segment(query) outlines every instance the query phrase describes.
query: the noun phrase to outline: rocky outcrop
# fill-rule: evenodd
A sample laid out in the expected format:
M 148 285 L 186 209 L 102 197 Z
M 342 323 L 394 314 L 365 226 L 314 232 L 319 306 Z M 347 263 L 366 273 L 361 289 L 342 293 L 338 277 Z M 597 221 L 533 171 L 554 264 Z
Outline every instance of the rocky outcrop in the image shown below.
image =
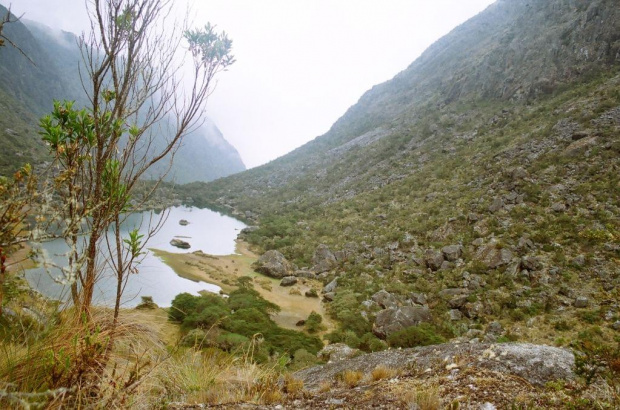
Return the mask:
M 377 314 L 373 327 L 373 333 L 381 338 L 385 338 L 391 334 L 405 328 L 418 325 L 424 322 L 430 322 L 432 318 L 429 308 L 417 306 L 402 306 L 404 307 L 387 309 L 383 310 Z
M 295 377 L 303 380 L 305 389 L 312 390 L 318 389 L 322 382 L 335 380 L 336 375 L 346 370 L 351 370 L 369 373 L 378 366 L 383 366 L 394 370 L 415 368 L 441 372 L 447 368 L 471 370 L 477 368 L 520 377 L 532 385 L 541 386 L 550 381 L 561 380 L 569 381 L 575 378 L 573 370 L 575 360 L 573 353 L 568 350 L 549 346 L 522 343 L 492 344 L 453 344 L 446 344 L 399 350 L 391 350 L 361 355 L 353 358 L 295 372 Z
M 297 270 L 297 267 L 286 259 L 281 253 L 275 250 L 270 250 L 261 255 L 257 261 L 252 266 L 255 271 L 275 278 L 283 278 L 287 276 L 292 276 L 293 272 Z

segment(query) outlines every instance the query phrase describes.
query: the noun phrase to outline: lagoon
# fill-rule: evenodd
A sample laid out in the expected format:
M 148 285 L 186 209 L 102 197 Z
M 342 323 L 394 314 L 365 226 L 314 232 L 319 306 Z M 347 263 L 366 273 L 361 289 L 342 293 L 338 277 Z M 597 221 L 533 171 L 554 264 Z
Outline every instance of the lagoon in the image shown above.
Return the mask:
M 176 253 L 185 253 L 200 250 L 211 255 L 227 255 L 235 253 L 235 240 L 238 234 L 246 225 L 235 219 L 210 210 L 191 207 L 175 207 L 170 209 L 158 232 L 147 242 L 147 248 L 163 250 Z M 168 306 L 177 294 L 184 292 L 195 294 L 203 290 L 219 292 L 218 286 L 204 282 L 196 282 L 180 277 L 149 250 L 138 267 L 138 273 L 131 275 L 124 292 L 121 307 L 134 307 L 141 302 L 141 296 L 152 296 L 155 303 L 163 307 Z M 25 276 L 31 286 L 50 298 L 67 300 L 70 293 L 69 288 L 57 284 L 52 277 L 58 276 L 59 272 L 52 271 L 48 273 L 43 267 L 26 270 Z M 163 214 L 148 211 L 130 215 L 122 226 L 123 236 L 127 237 L 129 231 L 138 228 L 142 234 L 147 233 L 149 222 L 153 227 Z M 116 288 L 115 278 L 104 274 L 95 290 L 93 300 L 96 305 L 113 306 Z M 56 239 L 42 244 L 56 264 L 63 266 L 64 259 L 62 255 L 68 249 L 63 239 Z M 170 245 L 170 241 L 176 237 L 190 243 L 191 249 L 180 249 Z M 181 219 L 188 221 L 187 225 L 178 224 Z

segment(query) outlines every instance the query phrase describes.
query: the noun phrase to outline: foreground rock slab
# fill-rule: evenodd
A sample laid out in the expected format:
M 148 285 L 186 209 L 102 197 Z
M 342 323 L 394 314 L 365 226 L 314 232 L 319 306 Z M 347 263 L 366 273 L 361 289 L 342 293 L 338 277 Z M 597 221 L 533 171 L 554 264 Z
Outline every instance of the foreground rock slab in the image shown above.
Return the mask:
M 571 380 L 575 377 L 573 370 L 575 358 L 572 352 L 561 348 L 523 343 L 489 344 L 449 344 L 445 344 L 399 350 L 390 350 L 362 355 L 346 360 L 326 364 L 299 371 L 294 376 L 302 380 L 306 389 L 317 390 L 323 382 L 332 382 L 342 371 L 349 370 L 371 373 L 376 367 L 381 366 L 397 370 L 409 370 L 416 368 L 424 371 L 439 366 L 442 370 L 449 366 L 456 368 L 479 368 L 520 377 L 532 385 L 541 386 L 550 381 L 561 380 Z

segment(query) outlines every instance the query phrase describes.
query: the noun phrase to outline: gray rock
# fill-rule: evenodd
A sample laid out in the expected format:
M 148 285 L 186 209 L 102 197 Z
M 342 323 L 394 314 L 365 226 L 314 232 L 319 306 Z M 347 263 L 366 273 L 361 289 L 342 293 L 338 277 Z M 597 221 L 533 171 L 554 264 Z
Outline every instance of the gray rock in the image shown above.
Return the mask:
M 282 278 L 288 276 L 292 276 L 293 272 L 297 270 L 297 267 L 286 259 L 281 253 L 275 250 L 270 250 L 261 255 L 257 261 L 252 265 L 255 271 L 276 278 Z
M 249 226 L 243 229 L 242 229 L 240 233 L 244 234 L 248 234 L 253 232 L 259 229 L 259 227 L 257 226 Z
M 585 265 L 586 261 L 585 255 L 581 254 L 572 259 L 572 263 L 577 266 L 582 267 Z
M 458 296 L 448 301 L 448 306 L 453 309 L 459 309 L 463 307 L 464 307 L 467 302 L 468 296 L 464 295 L 462 296 Z
M 532 240 L 526 237 L 521 237 L 518 242 L 518 245 L 517 245 L 519 249 L 534 249 L 534 244 Z
M 578 296 L 574 302 L 574 307 L 579 308 L 584 308 L 588 307 L 589 303 L 589 299 L 588 298 L 583 296 Z
M 297 284 L 298 280 L 297 277 L 293 276 L 288 276 L 281 279 L 280 286 L 285 287 L 292 286 L 296 284 Z
M 463 315 L 461 311 L 457 309 L 450 309 L 448 312 L 449 319 L 452 321 L 458 321 L 462 319 Z
M 478 247 L 484 244 L 484 240 L 482 238 L 478 238 L 473 241 L 472 240 L 472 245 L 476 247 Z
M 500 198 L 495 198 L 491 204 L 488 208 L 489 212 L 494 213 L 498 211 L 504 207 L 504 201 Z
M 323 292 L 325 293 L 329 293 L 334 292 L 337 287 L 338 282 L 338 278 L 335 278 L 330 282 L 323 288 Z
M 430 268 L 431 270 L 436 271 L 440 269 L 442 264 L 444 261 L 444 257 L 442 253 L 438 251 L 431 249 L 427 249 L 424 255 L 424 259 L 426 266 Z
M 592 133 L 591 131 L 587 130 L 580 130 L 574 132 L 571 137 L 572 141 L 576 141 L 589 137 Z
M 333 343 L 335 344 L 330 344 L 325 347 L 317 353 L 317 357 L 322 360 L 328 361 L 332 362 L 345 360 L 357 355 L 360 351 L 357 349 L 352 348 L 347 345 L 343 343 Z
M 316 279 L 316 275 L 312 271 L 304 269 L 302 269 L 294 272 L 294 276 L 298 277 L 299 278 Z
M 456 296 L 466 295 L 467 296 L 471 294 L 471 291 L 467 289 L 463 288 L 447 288 L 449 289 L 444 289 L 439 292 L 438 295 L 443 299 L 449 299 Z
M 463 251 L 463 247 L 460 245 L 451 245 L 443 248 L 442 247 L 442 251 L 444 258 L 448 261 L 453 262 L 459 259 L 462 255 Z
M 187 220 L 183 219 L 182 218 L 179 222 L 180 225 L 182 226 L 186 226 L 190 223 Z
M 617 330 L 615 331 L 620 331 L 620 320 L 619 320 L 615 322 L 611 325 L 612 329 Z
M 561 213 L 559 212 L 565 212 L 567 209 L 567 207 L 565 203 L 561 202 L 556 202 L 551 205 L 551 209 L 555 212 Z
M 170 245 L 183 249 L 189 249 L 191 246 L 188 242 L 175 238 L 170 241 Z
M 436 363 L 442 363 L 446 357 L 458 358 L 460 367 L 470 369 L 485 369 L 505 374 L 517 376 L 536 386 L 544 386 L 547 382 L 559 380 L 571 381 L 575 379 L 574 368 L 574 354 L 568 350 L 549 346 L 520 343 L 487 344 L 471 343 L 445 344 L 398 350 L 396 349 L 360 355 L 346 360 L 335 362 L 298 371 L 293 375 L 304 382 L 304 387 L 310 391 L 318 390 L 324 381 L 332 382 L 337 375 L 345 370 L 359 371 L 368 374 L 379 365 L 396 370 L 417 368 L 418 369 L 436 368 Z M 443 371 L 445 366 L 441 366 L 439 371 Z
M 420 323 L 429 322 L 432 320 L 431 314 L 429 309 L 425 307 L 411 306 L 406 306 L 395 309 L 385 309 L 377 314 L 373 328 L 373 333 L 381 338 L 385 338 L 392 333 L 403 329 L 407 327 L 419 325 Z
M 426 305 L 427 303 L 427 298 L 425 294 L 421 293 L 412 293 L 408 296 L 411 301 L 411 302 L 417 305 Z
M 528 172 L 522 167 L 518 167 L 514 169 L 513 169 L 511 173 L 511 178 L 514 180 L 519 180 L 527 177 L 528 176 Z
M 328 293 L 324 293 L 323 295 L 323 299 L 328 302 L 329 302 L 333 301 L 335 297 L 335 293 L 334 292 L 330 292 Z
M 490 244 L 480 248 L 476 254 L 476 258 L 487 266 L 488 268 L 493 269 L 507 264 L 511 261 L 513 256 L 512 252 L 508 249 L 504 248 L 498 249 L 494 244 Z
M 372 295 L 371 299 L 384 309 L 393 308 L 398 307 L 399 303 L 398 298 L 394 295 L 384 290 L 381 290 Z
M 531 256 L 527 256 L 523 258 L 522 257 L 521 264 L 522 269 L 526 269 L 529 271 L 535 271 L 540 270 L 543 266 L 539 258 Z
M 499 335 L 503 332 L 503 328 L 500 322 L 496 321 L 492 321 L 487 327 L 486 331 L 491 334 L 498 335 Z
M 312 270 L 317 273 L 321 273 L 326 272 L 332 269 L 337 265 L 337 261 L 335 255 L 331 251 L 327 245 L 321 244 L 316 248 L 312 260 L 313 265 Z
M 480 302 L 476 302 L 474 303 L 466 303 L 461 309 L 467 318 L 471 319 L 475 319 L 479 317 L 482 313 L 484 308 L 483 304 Z

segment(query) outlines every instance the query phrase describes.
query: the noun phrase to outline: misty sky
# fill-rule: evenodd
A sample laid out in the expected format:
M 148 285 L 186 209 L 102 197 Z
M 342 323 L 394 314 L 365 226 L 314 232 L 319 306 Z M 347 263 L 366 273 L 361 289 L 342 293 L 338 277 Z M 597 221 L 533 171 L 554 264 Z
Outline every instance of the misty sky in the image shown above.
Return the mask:
M 416 59 L 428 46 L 455 27 L 486 8 L 495 0 L 191 0 L 193 17 L 196 27 L 211 22 L 227 32 L 233 40 L 233 52 L 237 61 L 228 71 L 220 76 L 217 89 L 208 102 L 207 113 L 214 120 L 225 136 L 239 151 L 247 167 L 253 167 L 267 162 L 326 132 L 334 122 L 372 86 L 390 79 Z M 18 15 L 78 34 L 87 27 L 85 0 L 12 0 L 12 11 Z M 174 4 L 183 9 L 186 0 L 175 0 Z M 6 6 L 8 0 L 0 0 Z

